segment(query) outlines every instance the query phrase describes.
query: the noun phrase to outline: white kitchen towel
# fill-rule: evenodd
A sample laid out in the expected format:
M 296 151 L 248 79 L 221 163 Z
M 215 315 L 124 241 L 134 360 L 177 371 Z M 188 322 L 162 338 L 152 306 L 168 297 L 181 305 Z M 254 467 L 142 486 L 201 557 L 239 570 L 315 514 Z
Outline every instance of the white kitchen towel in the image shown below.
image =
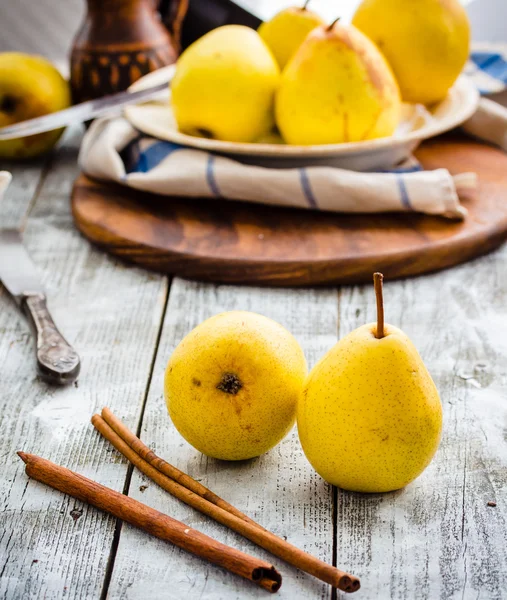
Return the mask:
M 507 151 L 507 108 L 493 101 L 486 98 L 481 98 L 478 109 L 474 115 L 461 127 L 466 133 L 483 141 L 485 141 L 497 146 Z
M 360 173 L 329 167 L 316 166 L 294 169 L 266 168 L 244 164 L 240 161 L 139 135 L 123 118 L 106 118 L 93 123 L 83 141 L 80 156 L 80 163 L 84 171 L 94 178 L 116 181 L 130 187 L 166 195 L 217 198 L 340 212 L 363 212 L 414 211 L 454 218 L 463 218 L 467 212 L 460 204 L 460 197 L 471 193 L 476 184 L 474 174 L 467 173 L 453 177 L 444 169 L 423 172 L 417 164 L 403 165 L 394 168 L 388 173 Z M 474 47 L 465 71 L 483 95 L 505 90 L 507 83 L 507 46 L 482 44 Z M 482 98 L 477 113 L 462 127 L 467 133 L 507 150 L 507 110 L 492 101 Z
M 474 83 L 482 95 L 496 94 L 507 90 L 507 44 L 474 43 L 473 50 L 464 72 Z M 507 109 L 487 98 L 482 98 L 477 111 L 472 118 L 463 125 L 462 129 L 467 133 L 475 137 L 493 144 L 507 151 Z
M 341 212 L 377 213 L 399 211 L 418 212 L 462 219 L 467 212 L 460 204 L 460 194 L 468 195 L 475 186 L 475 175 L 469 173 L 453 176 L 445 169 L 424 172 L 418 165 L 404 165 L 389 172 L 377 173 L 362 173 L 324 166 L 316 166 L 301 168 L 270 168 L 248 165 L 234 159 L 140 135 L 125 119 L 114 117 L 99 119 L 92 124 L 83 140 L 79 160 L 83 171 L 94 178 L 114 181 L 137 189 L 165 195 L 247 201 L 266 204 Z

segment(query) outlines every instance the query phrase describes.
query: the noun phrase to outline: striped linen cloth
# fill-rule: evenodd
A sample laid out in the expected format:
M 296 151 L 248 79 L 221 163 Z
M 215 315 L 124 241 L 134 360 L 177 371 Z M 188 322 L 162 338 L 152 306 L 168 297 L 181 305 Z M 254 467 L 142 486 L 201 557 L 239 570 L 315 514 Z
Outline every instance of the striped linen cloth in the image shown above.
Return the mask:
M 507 44 L 482 44 L 474 44 L 474 48 L 465 70 L 466 75 L 472 79 L 483 96 L 500 93 L 507 89 Z M 479 109 L 471 119 L 463 125 L 463 129 L 466 133 L 500 147 L 507 152 L 507 109 L 487 98 L 483 97 L 480 102 Z
M 371 213 L 400 211 L 432 214 L 457 219 L 463 219 L 467 211 L 460 203 L 460 195 L 466 196 L 475 185 L 475 175 L 469 173 L 453 176 L 444 168 L 424 172 L 414 159 L 383 173 L 360 173 L 327 166 L 312 166 L 301 168 L 269 168 L 250 165 L 234 159 L 140 135 L 126 120 L 120 117 L 110 117 L 94 121 L 83 139 L 79 160 L 83 171 L 93 177 L 117 182 L 133 188 L 169 196 L 181 196 L 245 201 L 326 211 Z M 466 72 L 475 81 L 481 92 L 489 93 L 504 90 L 507 83 L 507 53 L 495 46 L 495 49 L 482 47 L 472 54 Z M 463 128 L 470 134 L 507 149 L 507 109 L 487 99 L 481 99 L 479 110 Z
M 472 52 L 469 60 L 465 68 L 465 74 L 473 79 L 476 86 L 482 95 L 487 95 L 505 91 L 507 83 L 507 44 L 500 44 L 474 43 Z

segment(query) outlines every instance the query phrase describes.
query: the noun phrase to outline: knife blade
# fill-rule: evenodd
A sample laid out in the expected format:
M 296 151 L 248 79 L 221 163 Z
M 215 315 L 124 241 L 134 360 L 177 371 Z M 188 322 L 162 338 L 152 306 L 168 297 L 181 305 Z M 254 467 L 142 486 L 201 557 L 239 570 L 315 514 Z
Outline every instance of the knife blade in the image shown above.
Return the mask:
M 0 129 L 0 140 L 8 140 L 53 130 L 70 124 L 83 122 L 96 117 L 103 116 L 115 109 L 151 99 L 167 89 L 168 85 L 174 76 L 175 68 L 170 69 L 164 69 L 165 73 L 162 79 L 158 77 L 158 83 L 146 88 L 130 91 L 126 91 L 81 103 L 66 109 L 4 127 Z
M 78 377 L 80 370 L 80 360 L 78 355 L 58 330 L 47 308 L 46 297 L 40 277 L 27 252 L 23 245 L 19 231 L 14 229 L 0 229 L 0 280 L 29 320 L 35 332 L 36 338 L 36 350 L 38 373 L 48 382 L 61 385 L 72 383 Z M 0 171 L 0 198 L 10 178 L 10 174 Z
M 19 231 L 14 229 L 0 229 L 0 279 L 5 287 L 13 297 L 17 304 L 21 305 L 22 299 L 24 295 L 44 293 L 44 289 L 40 281 L 40 278 L 25 248 L 22 243 Z

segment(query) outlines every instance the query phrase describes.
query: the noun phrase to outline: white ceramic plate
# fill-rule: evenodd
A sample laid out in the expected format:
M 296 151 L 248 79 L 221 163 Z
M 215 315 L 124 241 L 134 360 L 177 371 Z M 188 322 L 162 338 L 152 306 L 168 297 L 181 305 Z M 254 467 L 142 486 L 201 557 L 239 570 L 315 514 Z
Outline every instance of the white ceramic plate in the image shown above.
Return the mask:
M 408 157 L 422 141 L 457 127 L 470 117 L 477 109 L 479 95 L 474 85 L 466 77 L 460 77 L 445 99 L 429 112 L 421 106 L 404 105 L 403 117 L 399 127 L 393 136 L 366 141 L 337 144 L 308 146 L 260 143 L 234 143 L 192 136 L 179 132 L 170 106 L 169 93 L 147 103 L 126 107 L 124 114 L 133 126 L 141 132 L 162 140 L 217 153 L 234 156 L 243 162 L 271 166 L 295 166 L 324 164 L 362 171 L 388 168 Z M 175 67 L 165 67 L 142 78 L 132 86 L 132 90 L 155 84 L 167 75 L 167 70 Z

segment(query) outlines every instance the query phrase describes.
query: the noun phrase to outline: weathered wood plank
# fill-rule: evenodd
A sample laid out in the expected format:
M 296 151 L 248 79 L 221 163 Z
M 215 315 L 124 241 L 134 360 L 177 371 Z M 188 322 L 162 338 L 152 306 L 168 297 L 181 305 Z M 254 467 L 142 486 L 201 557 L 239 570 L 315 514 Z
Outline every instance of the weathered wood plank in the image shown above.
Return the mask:
M 95 434 L 88 420 L 95 410 L 106 404 L 119 409 L 133 428 L 137 423 L 149 375 L 167 291 L 167 283 L 164 278 L 122 266 L 92 248 L 73 228 L 69 208 L 70 187 L 77 172 L 77 138 L 60 150 L 53 166 L 45 179 L 27 224 L 24 240 L 43 277 L 48 292 L 50 309 L 61 330 L 76 347 L 82 358 L 82 372 L 77 385 L 61 389 L 50 388 L 36 378 L 33 343 L 26 322 L 4 293 L 0 298 L 0 462 L 0 598 L 96 598 L 100 596 L 116 524 L 113 519 L 28 479 L 15 452 L 20 449 L 39 454 L 120 490 L 124 485 L 126 467 Z M 19 218 L 21 214 L 11 200 L 11 218 Z
M 389 598 L 394 599 L 479 598 L 498 599 L 507 597 L 507 407 L 504 388 L 507 374 L 507 321 L 505 314 L 506 248 L 489 257 L 434 276 L 387 284 L 385 288 L 386 320 L 402 328 L 416 344 L 440 391 L 444 409 L 444 433 L 441 446 L 434 461 L 421 477 L 403 491 L 381 495 L 361 495 L 338 491 L 337 547 L 339 560 L 362 579 L 363 589 L 355 596 L 359 599 Z M 374 294 L 370 287 L 343 289 L 340 303 L 340 335 L 344 335 L 357 326 L 375 319 Z M 487 506 L 488 501 L 497 501 L 497 508 Z
M 328 562 L 332 561 L 332 491 L 313 471 L 302 454 L 295 430 L 275 449 L 256 460 L 234 463 L 208 459 L 189 446 L 174 429 L 167 414 L 162 392 L 163 375 L 166 363 L 173 349 L 189 331 L 207 317 L 226 310 L 241 309 L 259 312 L 278 321 L 292 331 L 301 344 L 311 365 L 337 341 L 337 296 L 335 290 L 284 290 L 206 285 L 176 279 L 172 287 L 162 336 L 143 422 L 142 438 L 162 456 L 186 471 L 268 528 Z M 264 597 L 266 592 L 219 569 L 157 540 L 152 539 L 128 526 L 123 526 L 108 598 L 174 598 L 239 599 Z M 177 501 L 135 472 L 130 491 L 131 495 L 226 543 L 273 562 L 282 572 L 284 581 L 280 594 L 282 598 L 329 598 L 329 587 L 301 573 L 247 541 Z
M 3 464 L 0 480 L 0 597 L 96 597 L 100 594 L 115 527 L 113 520 L 27 480 L 13 452 L 22 446 L 122 490 L 127 466 L 91 430 L 88 420 L 93 411 L 107 403 L 134 428 L 138 420 L 166 292 L 166 282 L 156 276 L 125 268 L 93 250 L 72 230 L 66 198 L 75 172 L 75 146 L 63 150 L 45 180 L 27 226 L 25 240 L 48 285 L 50 305 L 65 334 L 76 343 L 84 361 L 80 387 L 52 391 L 34 378 L 32 341 L 25 322 L 5 294 L 0 294 L 0 411 L 0 460 Z M 507 319 L 504 315 L 507 248 L 486 258 L 438 275 L 386 285 L 386 320 L 403 328 L 417 345 L 441 392 L 445 413 L 444 440 L 435 461 L 421 478 L 399 493 L 368 496 L 338 491 L 337 562 L 363 578 L 358 599 L 504 598 L 507 593 L 507 410 L 503 388 L 507 380 Z M 311 365 L 336 342 L 338 326 L 340 336 L 374 317 L 374 297 L 370 287 L 342 288 L 338 304 L 334 290 L 275 290 L 203 285 L 176 280 L 170 300 L 141 433 L 147 443 L 273 530 L 327 560 L 332 560 L 332 494 L 302 457 L 295 430 L 277 449 L 253 462 L 231 465 L 199 457 L 171 428 L 162 398 L 162 373 L 171 350 L 189 330 L 211 314 L 235 308 L 256 310 L 285 324 L 301 341 Z M 236 598 L 259 597 L 265 592 L 126 526 L 122 533 L 108 596 L 139 598 Z M 167 496 L 153 485 L 134 474 L 130 494 L 226 542 L 275 562 L 286 577 L 281 593 L 288 598 L 327 598 L 329 590 Z M 39 166 L 19 171 L 5 205 L 8 225 L 21 224 L 41 171 Z

